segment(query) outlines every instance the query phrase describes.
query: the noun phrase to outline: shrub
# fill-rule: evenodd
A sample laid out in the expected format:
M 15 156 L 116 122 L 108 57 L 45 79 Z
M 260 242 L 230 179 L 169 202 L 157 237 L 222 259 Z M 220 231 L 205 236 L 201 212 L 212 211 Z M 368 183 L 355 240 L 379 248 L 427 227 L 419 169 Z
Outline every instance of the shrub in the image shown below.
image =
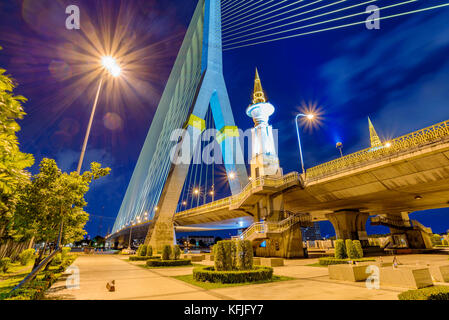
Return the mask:
M 147 245 L 143 244 L 139 246 L 137 251 L 137 255 L 140 256 L 147 256 Z
M 71 248 L 69 247 L 63 247 L 62 250 L 61 255 L 62 253 L 62 257 L 64 260 L 71 251 Z
M 181 255 L 181 250 L 179 246 L 178 245 L 174 245 L 176 246 L 173 246 L 172 251 L 174 260 L 179 260 Z
M 214 250 L 215 257 L 214 258 L 214 264 L 215 270 L 220 271 L 231 270 L 235 269 L 235 265 L 236 260 L 235 255 L 236 252 L 235 247 L 235 241 L 229 240 L 223 240 L 225 241 L 220 241 L 215 245 Z
M 249 270 L 253 269 L 253 250 L 252 246 L 251 241 L 245 240 L 240 240 L 236 242 L 237 262 L 237 269 L 240 270 Z
M 150 259 L 160 259 L 160 257 L 154 256 L 144 256 L 146 257 L 139 256 L 135 255 L 137 256 L 131 256 L 129 257 L 129 261 L 146 261 Z
M 215 271 L 214 267 L 207 266 L 203 267 L 198 267 L 193 270 L 193 277 L 195 281 L 218 283 L 243 283 L 248 282 L 267 281 L 272 279 L 273 273 L 273 268 L 267 267 L 258 266 L 251 270 L 227 271 Z
M 343 259 L 347 257 L 346 255 L 346 251 L 345 244 L 344 240 L 340 239 L 339 239 L 335 241 L 335 258 L 339 259 Z
M 367 258 L 351 259 L 347 258 L 343 259 L 334 258 L 330 257 L 325 257 L 323 258 L 319 258 L 319 264 L 324 266 L 336 264 L 346 264 L 350 261 L 357 262 L 362 262 L 377 261 L 373 258 Z
M 18 258 L 22 266 L 26 266 L 34 256 L 35 249 L 26 249 L 19 254 Z
M 445 239 L 442 240 L 442 245 L 444 246 L 448 246 L 449 244 L 449 242 Z
M 153 249 L 151 245 L 147 245 L 146 251 L 146 255 L 150 257 L 153 255 Z
M 353 241 L 350 239 L 346 239 L 345 241 L 346 251 L 347 257 L 351 259 L 356 259 L 360 258 L 353 244 Z
M 415 290 L 411 290 L 403 292 L 398 295 L 399 300 L 449 300 L 449 286 L 434 286 Z
M 362 246 L 360 241 L 358 240 L 353 240 L 353 244 L 358 256 L 357 258 L 363 258 L 364 255 Z
M 146 266 L 151 267 L 169 267 L 178 266 L 191 265 L 191 260 L 186 259 L 172 260 L 163 260 L 155 259 L 154 259 L 147 260 L 146 265 Z
M 11 259 L 7 257 L 3 257 L 5 258 L 0 259 L 0 270 L 5 273 L 9 270 L 11 263 Z
M 61 253 L 57 253 L 54 257 L 50 264 L 52 266 L 56 266 L 61 264 L 62 262 L 62 255 Z
M 171 256 L 171 247 L 170 245 L 166 245 L 163 247 L 162 256 L 162 260 L 170 260 Z

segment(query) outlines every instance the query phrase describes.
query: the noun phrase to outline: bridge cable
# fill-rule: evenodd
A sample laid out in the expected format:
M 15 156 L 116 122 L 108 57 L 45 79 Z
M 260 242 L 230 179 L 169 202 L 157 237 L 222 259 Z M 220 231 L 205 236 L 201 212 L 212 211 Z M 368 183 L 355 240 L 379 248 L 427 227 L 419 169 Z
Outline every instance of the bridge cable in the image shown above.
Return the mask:
M 254 15 L 259 14 L 263 11 L 267 10 L 271 8 L 279 5 L 284 2 L 289 1 L 287 0 L 282 0 L 279 2 L 275 4 L 268 7 L 264 7 L 265 5 L 277 0 L 271 0 L 259 5 L 259 6 L 245 12 L 239 14 L 235 17 L 233 17 L 236 13 L 224 18 L 222 21 L 224 28 L 232 23 L 242 20 Z M 255 11 L 256 9 L 256 13 L 251 11 Z M 253 13 L 249 14 L 251 12 Z
M 242 1 L 240 0 L 223 0 L 220 5 L 222 10 L 228 7 L 233 3 L 235 3 L 239 1 Z
M 310 17 L 291 22 L 284 25 L 272 27 L 272 28 L 262 30 L 236 37 L 236 35 L 249 31 L 257 29 L 273 24 L 277 23 L 281 21 L 290 19 L 295 16 L 292 16 L 275 21 L 274 21 L 261 25 L 241 31 L 233 34 L 234 37 L 231 39 L 225 39 L 224 42 L 229 42 L 241 38 L 257 34 L 265 31 L 277 29 L 287 25 L 296 24 L 305 21 L 328 15 L 347 10 L 360 6 L 361 6 L 378 1 L 379 0 L 372 0 L 346 7 L 324 13 Z M 224 38 L 229 38 L 229 36 L 227 37 L 225 36 Z M 311 10 L 310 12 L 315 10 Z M 309 12 L 305 12 L 304 14 Z M 298 14 L 298 16 L 300 15 L 302 14 Z
M 260 4 L 259 3 L 265 1 L 263 0 L 259 0 L 258 2 L 254 3 L 253 4 L 246 7 L 243 7 L 239 10 L 230 14 L 224 14 L 222 18 L 222 25 L 225 26 L 230 24 L 230 22 L 238 18 L 245 17 L 247 16 L 249 12 L 253 12 L 254 11 L 259 12 L 264 10 L 264 6 L 268 5 L 267 4 L 278 0 L 270 0 Z M 288 1 L 286 0 L 281 0 L 284 1 Z
M 367 14 L 365 10 L 362 12 L 332 19 L 311 24 L 293 28 L 286 30 L 280 31 L 265 35 L 260 36 L 245 40 L 238 41 L 230 44 L 224 44 L 224 47 L 246 42 L 248 42 L 262 38 L 290 32 L 301 29 L 307 28 L 309 27 L 327 23 L 336 21 L 353 17 L 355 16 Z M 417 2 L 420 0 L 409 0 L 407 1 L 379 8 L 379 11 L 386 9 L 388 9 L 399 6 L 404 5 L 415 2 Z M 271 28 L 267 30 L 275 29 L 276 28 Z M 288 25 L 287 23 L 283 26 Z M 293 23 L 288 23 L 291 24 Z
M 289 20 L 293 18 L 313 12 L 319 10 L 335 5 L 337 5 L 347 1 L 348 0 L 340 0 L 317 8 L 316 8 L 296 14 L 288 17 L 282 18 L 278 20 L 270 22 L 252 29 L 251 30 L 263 27 L 272 24 L 280 22 L 285 20 Z M 278 26 L 263 30 L 252 33 L 253 34 L 245 35 L 226 40 L 227 42 L 232 41 L 236 39 L 267 31 L 293 24 L 299 23 L 301 20 L 299 21 L 295 21 L 287 23 L 283 25 Z M 413 1 L 417 1 L 419 0 L 415 0 Z M 337 12 L 338 10 L 334 11 Z M 332 13 L 334 12 L 329 12 Z M 243 32 L 238 32 L 241 33 Z
M 223 51 L 235 50 L 235 49 L 252 46 L 277 41 L 308 35 L 333 30 L 340 29 L 361 24 L 365 24 L 366 20 L 332 27 L 316 30 L 308 32 L 296 34 L 288 36 L 256 42 L 238 46 L 231 46 L 228 48 L 223 49 Z M 445 3 L 443 4 L 434 6 L 401 13 L 391 15 L 373 19 L 370 21 L 377 21 L 390 19 L 394 18 L 413 14 L 431 10 L 449 6 L 449 3 Z
M 258 21 L 245 26 L 246 25 L 244 24 L 254 20 L 259 18 L 273 13 L 304 1 L 305 0 L 299 0 L 295 2 L 280 8 L 274 10 L 270 12 L 267 12 L 257 17 L 252 18 L 248 20 L 231 26 L 225 30 L 226 28 L 223 29 L 223 35 L 227 34 L 227 33 L 235 31 L 240 30 L 243 28 L 254 25 L 267 20 L 270 20 L 278 16 L 286 14 L 314 4 L 322 1 L 324 0 L 318 0 L 312 3 L 307 4 L 287 11 Z M 236 27 L 243 24 L 244 26 L 234 29 Z
M 249 4 L 258 0 L 250 0 L 246 1 L 242 1 L 236 5 L 235 4 L 232 8 L 224 9 L 221 11 L 222 17 L 232 13 L 235 12 L 235 11 L 243 8 Z M 256 4 L 259 2 L 263 1 L 264 0 L 259 0 Z M 253 5 L 252 3 L 251 7 Z

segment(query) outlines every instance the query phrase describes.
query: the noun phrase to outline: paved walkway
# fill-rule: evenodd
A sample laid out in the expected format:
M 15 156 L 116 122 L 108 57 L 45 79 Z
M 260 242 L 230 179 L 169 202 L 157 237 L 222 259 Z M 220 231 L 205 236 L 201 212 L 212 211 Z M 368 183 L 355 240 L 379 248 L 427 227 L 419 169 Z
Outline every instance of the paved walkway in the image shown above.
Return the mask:
M 163 300 L 213 300 L 218 299 L 235 300 L 303 300 L 396 300 L 399 293 L 408 289 L 393 287 L 383 287 L 379 290 L 366 289 L 364 281 L 358 283 L 329 280 L 327 268 L 306 266 L 317 262 L 317 259 L 297 260 L 285 260 L 285 266 L 275 268 L 275 274 L 296 278 L 294 280 L 263 284 L 242 286 L 209 290 L 205 290 L 173 278 L 173 276 L 191 274 L 193 267 L 146 269 L 137 266 L 143 262 L 126 262 L 127 257 L 106 255 L 82 255 L 73 263 L 79 268 L 80 276 L 80 290 L 70 290 L 66 288 L 65 280 L 61 279 L 50 288 L 49 298 L 54 299 L 104 300 L 115 299 L 148 300 L 152 299 Z M 397 256 L 400 262 L 406 264 L 427 263 L 425 262 L 439 263 L 448 262 L 448 255 L 411 255 L 409 256 Z M 117 292 L 107 292 L 106 283 L 115 279 Z M 386 263 L 394 257 L 382 257 Z

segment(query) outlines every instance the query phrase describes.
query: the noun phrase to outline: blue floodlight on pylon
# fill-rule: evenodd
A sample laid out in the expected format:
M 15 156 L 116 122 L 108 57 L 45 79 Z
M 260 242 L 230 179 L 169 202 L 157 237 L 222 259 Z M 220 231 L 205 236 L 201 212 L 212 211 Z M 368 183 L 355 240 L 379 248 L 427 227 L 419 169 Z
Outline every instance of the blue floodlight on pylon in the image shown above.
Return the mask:
M 179 155 L 184 143 L 189 143 L 190 149 L 195 150 L 200 134 L 205 128 L 205 117 L 210 105 L 215 125 L 218 132 L 216 140 L 220 145 L 227 173 L 236 172 L 237 178 L 229 181 L 231 192 L 236 195 L 249 181 L 240 144 L 238 129 L 235 125 L 229 98 L 223 75 L 222 52 L 221 13 L 220 0 L 199 0 L 198 4 L 163 94 L 131 179 L 114 226 L 113 233 L 119 231 L 119 226 L 127 223 L 144 212 L 149 212 L 153 214 L 146 241 L 155 248 L 160 248 L 164 245 L 172 245 L 174 237 L 173 218 L 188 171 L 189 165 L 183 162 L 176 165 L 171 161 L 171 149 L 178 148 L 174 155 Z M 181 143 L 170 139 L 173 131 L 180 128 L 186 129 L 186 133 L 181 137 Z

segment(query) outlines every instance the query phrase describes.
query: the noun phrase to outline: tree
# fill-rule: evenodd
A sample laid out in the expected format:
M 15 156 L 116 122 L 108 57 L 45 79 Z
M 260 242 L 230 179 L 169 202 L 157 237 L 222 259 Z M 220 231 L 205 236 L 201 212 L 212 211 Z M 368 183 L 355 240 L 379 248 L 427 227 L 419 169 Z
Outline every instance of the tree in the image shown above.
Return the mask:
M 15 216 L 16 226 L 22 229 L 23 233 L 27 233 L 38 241 L 47 243 L 51 242 L 56 243 L 61 225 L 63 226 L 62 243 L 70 243 L 82 239 L 86 233 L 84 227 L 89 218 L 89 214 L 83 210 L 87 203 L 84 198 L 89 189 L 91 182 L 109 174 L 110 168 L 101 168 L 100 163 L 91 163 L 91 171 L 84 172 L 81 176 L 77 172 L 67 173 L 63 173 L 58 167 L 55 161 L 51 159 L 44 158 L 40 164 L 39 173 L 32 177 L 31 183 L 25 186 L 17 206 L 17 211 Z
M 15 208 L 18 198 L 18 190 L 19 186 L 29 183 L 30 174 L 25 169 L 34 165 L 34 157 L 30 154 L 22 153 L 19 148 L 19 143 L 16 134 L 21 129 L 16 120 L 22 119 L 26 114 L 23 109 L 22 104 L 27 100 L 22 96 L 15 96 L 12 91 L 16 86 L 13 80 L 9 76 L 5 75 L 6 70 L 0 68 L 0 240 L 4 240 L 14 235 L 13 225 L 11 224 Z

